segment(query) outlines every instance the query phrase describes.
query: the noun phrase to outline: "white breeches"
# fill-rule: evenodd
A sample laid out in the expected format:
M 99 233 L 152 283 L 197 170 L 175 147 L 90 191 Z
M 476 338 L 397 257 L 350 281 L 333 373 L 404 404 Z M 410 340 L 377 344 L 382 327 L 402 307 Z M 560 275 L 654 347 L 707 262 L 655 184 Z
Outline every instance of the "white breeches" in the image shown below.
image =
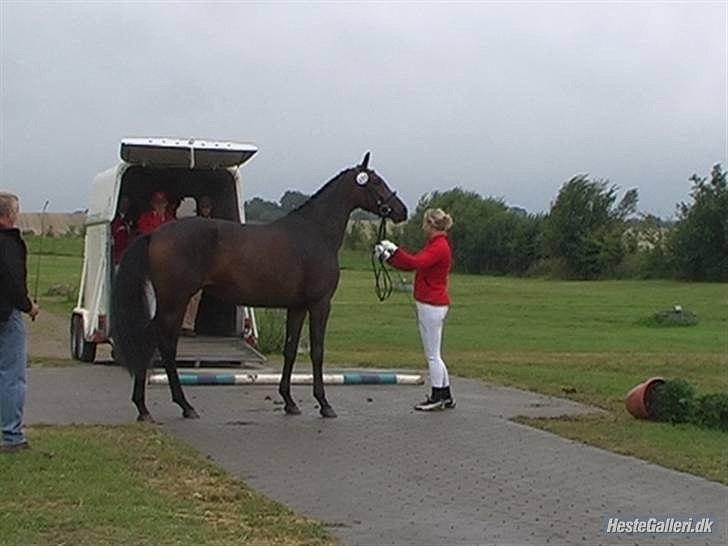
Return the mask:
M 439 306 L 416 302 L 419 329 L 426 359 L 428 364 L 431 386 L 438 388 L 446 387 L 450 386 L 448 372 L 445 363 L 441 356 L 441 345 L 444 322 L 448 312 L 449 306 Z
M 147 279 L 144 286 L 144 290 L 146 298 L 147 304 L 147 308 L 150 319 L 154 318 L 156 314 L 156 293 L 153 285 L 151 280 Z
M 187 306 L 183 321 L 182 328 L 184 329 L 195 330 L 196 320 L 202 296 L 202 290 L 198 290 L 190 299 Z

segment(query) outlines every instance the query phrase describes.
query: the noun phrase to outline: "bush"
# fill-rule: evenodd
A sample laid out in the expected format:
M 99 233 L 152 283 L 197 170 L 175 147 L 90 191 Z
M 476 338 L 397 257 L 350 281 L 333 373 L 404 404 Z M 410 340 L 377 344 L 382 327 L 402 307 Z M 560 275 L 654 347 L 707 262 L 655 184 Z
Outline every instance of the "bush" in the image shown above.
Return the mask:
M 614 277 L 618 279 L 644 279 L 649 277 L 647 270 L 647 264 L 648 258 L 646 253 L 638 252 L 626 254 L 620 263 L 614 268 Z
M 698 318 L 696 314 L 690 311 L 686 310 L 679 306 L 675 306 L 673 309 L 660 311 L 656 313 L 647 321 L 647 325 L 654 326 L 693 326 L 698 324 Z
M 695 422 L 695 417 L 697 413 L 697 403 L 695 399 L 695 390 L 690 384 L 683 380 L 669 380 L 664 383 L 654 387 L 650 396 L 650 412 L 654 420 L 675 423 L 684 423 Z
M 717 428 L 724 431 L 728 431 L 728 393 L 716 393 L 702 396 L 698 400 L 698 408 L 696 416 L 696 424 L 704 427 L 713 428 Z
M 49 296 L 59 296 L 63 297 L 67 301 L 75 301 L 78 293 L 78 289 L 70 285 L 64 284 L 54 284 L 45 291 L 44 295 Z
M 715 428 L 728 432 L 728 393 L 719 393 L 709 394 L 696 398 L 694 388 L 688 383 L 682 380 L 668 380 L 663 384 L 655 386 L 650 395 L 649 406 L 649 411 L 652 418 L 657 421 L 676 423 L 689 423 L 708 428 Z
M 285 340 L 286 311 L 282 309 L 274 309 L 262 308 L 256 310 L 256 319 L 258 330 L 258 350 L 265 354 L 281 354 L 283 351 Z
M 642 214 L 639 219 L 629 219 L 626 223 L 629 227 L 625 230 L 622 239 L 626 254 L 622 262 L 616 267 L 615 274 L 619 278 L 637 278 L 641 279 L 658 278 L 669 278 L 673 276 L 674 266 L 669 244 L 672 227 L 671 223 L 650 214 Z
M 350 224 L 344 235 L 343 243 L 343 248 L 351 250 L 372 252 L 371 251 L 376 242 L 376 238 L 378 226 L 371 222 L 359 220 L 353 220 Z
M 565 260 L 561 258 L 541 258 L 533 263 L 526 272 L 526 276 L 536 278 L 543 278 L 555 280 L 567 278 L 568 276 L 568 266 Z

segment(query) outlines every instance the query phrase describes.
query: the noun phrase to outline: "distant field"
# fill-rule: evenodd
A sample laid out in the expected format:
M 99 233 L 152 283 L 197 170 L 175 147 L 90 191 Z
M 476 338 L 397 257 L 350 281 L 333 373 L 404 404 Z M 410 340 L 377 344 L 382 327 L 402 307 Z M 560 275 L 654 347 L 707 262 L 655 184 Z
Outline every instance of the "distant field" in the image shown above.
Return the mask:
M 30 253 L 38 254 L 42 248 L 43 254 L 81 257 L 83 253 L 84 242 L 82 238 L 76 237 L 42 237 L 35 235 L 26 235 L 24 237 Z
M 622 400 L 628 389 L 652 375 L 687 379 L 702 392 L 728 391 L 728 284 L 665 281 L 622 281 L 568 282 L 461 275 L 453 275 L 450 283 L 453 303 L 446 327 L 444 354 L 452 373 L 570 398 L 608 409 L 607 417 L 530 422 L 559 434 L 728 483 L 728 433 L 636 421 L 625 413 Z M 327 338 L 326 363 L 359 366 L 424 368 L 411 294 L 397 290 L 384 304 L 376 300 L 368 253 L 345 252 L 342 256 L 342 277 L 334 300 Z M 81 258 L 70 256 L 43 256 L 40 294 L 53 284 L 77 285 L 80 277 Z M 656 328 L 645 324 L 652 313 L 678 304 L 698 314 L 701 323 L 692 327 Z M 66 314 L 74 303 L 62 297 L 45 297 L 41 302 L 48 310 Z M 308 358 L 300 357 L 297 367 L 309 369 Z M 271 355 L 272 364 L 280 361 L 279 355 Z M 31 272 L 37 258 L 30 256 Z
M 77 291 L 81 276 L 82 262 L 80 256 L 54 255 L 45 255 L 30 254 L 28 262 L 28 287 L 33 297 L 36 285 L 37 272 L 40 271 L 38 286 L 38 300 L 43 309 L 66 315 L 68 315 L 75 305 L 78 292 Z M 52 287 L 54 291 L 67 290 L 67 294 L 49 296 L 48 292 Z M 40 258 L 40 270 L 38 268 Z
M 684 283 L 672 281 L 598 281 L 582 282 L 465 275 L 451 275 L 451 295 L 453 302 L 448 320 L 447 349 L 456 351 L 618 353 L 725 353 L 728 349 L 728 285 L 715 283 Z M 394 292 L 390 300 L 379 304 L 374 295 L 373 275 L 370 271 L 345 270 L 336 295 L 329 344 L 330 348 L 388 346 L 395 350 L 419 348 L 416 328 L 409 333 L 390 326 L 396 321 L 413 318 L 412 298 L 408 293 Z M 641 323 L 657 311 L 671 308 L 675 303 L 695 312 L 700 318 L 699 326 L 682 328 L 656 328 Z
M 24 233 L 47 234 L 53 234 L 59 236 L 68 235 L 72 233 L 80 233 L 86 220 L 86 216 L 85 212 L 71 213 L 48 212 L 44 214 L 39 212 L 23 212 L 21 209 L 17 224 L 18 228 Z

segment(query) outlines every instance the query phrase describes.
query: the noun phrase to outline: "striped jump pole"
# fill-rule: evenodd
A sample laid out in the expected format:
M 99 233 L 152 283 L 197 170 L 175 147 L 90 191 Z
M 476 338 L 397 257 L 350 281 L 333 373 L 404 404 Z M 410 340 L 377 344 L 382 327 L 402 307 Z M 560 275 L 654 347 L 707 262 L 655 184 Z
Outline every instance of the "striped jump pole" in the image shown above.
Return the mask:
M 271 373 L 239 373 L 183 372 L 178 375 L 182 385 L 279 385 L 281 378 L 281 374 Z M 323 374 L 324 384 L 331 385 L 419 385 L 424 383 L 423 375 L 416 374 L 405 374 L 389 372 L 346 372 L 342 373 Z M 313 374 L 291 374 L 291 385 L 313 385 Z M 152 373 L 149 379 L 149 384 L 158 385 L 164 385 L 168 384 L 166 373 Z

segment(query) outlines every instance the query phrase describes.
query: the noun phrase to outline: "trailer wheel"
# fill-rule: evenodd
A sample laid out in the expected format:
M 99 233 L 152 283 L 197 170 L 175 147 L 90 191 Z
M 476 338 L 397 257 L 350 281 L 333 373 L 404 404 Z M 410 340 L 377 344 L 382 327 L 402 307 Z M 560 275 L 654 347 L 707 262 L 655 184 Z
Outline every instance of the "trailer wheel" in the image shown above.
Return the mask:
M 72 358 L 85 362 L 94 362 L 96 355 L 96 343 L 86 341 L 84 336 L 83 317 L 77 313 L 72 315 L 70 330 L 70 345 Z

